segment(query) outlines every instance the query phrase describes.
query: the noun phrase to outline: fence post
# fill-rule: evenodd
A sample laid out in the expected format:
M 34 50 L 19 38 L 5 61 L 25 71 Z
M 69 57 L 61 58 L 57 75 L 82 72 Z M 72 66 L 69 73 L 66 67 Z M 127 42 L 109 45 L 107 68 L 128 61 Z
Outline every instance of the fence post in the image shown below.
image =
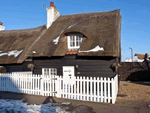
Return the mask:
M 40 79 L 41 83 L 41 95 L 44 96 L 43 89 L 43 76 L 42 74 Z
M 103 91 L 104 96 L 104 100 L 105 104 L 107 100 L 106 98 L 107 98 L 106 94 L 107 96 L 106 89 L 106 77 L 104 77 L 104 93 Z
M 110 78 L 108 76 L 108 91 L 107 89 L 108 95 L 108 103 L 110 103 Z
M 118 93 L 118 79 L 119 75 L 117 75 L 116 86 L 117 84 L 116 90 L 117 88 L 117 95 Z
M 104 99 L 103 96 L 103 78 L 101 76 L 100 80 L 101 86 L 101 93 L 100 91 L 101 95 L 100 98 L 101 96 L 101 101 L 102 103 Z
M 58 97 L 60 97 L 59 92 L 60 94 L 60 87 L 59 80 L 59 76 L 56 75 L 55 77 L 56 77 L 55 83 L 55 87 L 56 97 L 60 98 Z
M 111 84 L 112 89 L 112 93 L 111 91 L 112 95 L 112 104 L 116 103 L 115 102 L 115 86 L 114 82 L 115 84 L 114 80 L 116 79 L 112 78 L 111 81 L 112 86 Z

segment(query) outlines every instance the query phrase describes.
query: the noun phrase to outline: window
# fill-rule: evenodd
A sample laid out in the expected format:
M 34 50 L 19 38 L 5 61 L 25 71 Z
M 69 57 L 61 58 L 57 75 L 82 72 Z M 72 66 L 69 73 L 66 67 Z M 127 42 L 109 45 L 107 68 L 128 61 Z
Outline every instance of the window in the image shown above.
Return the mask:
M 79 49 L 82 42 L 83 35 L 79 34 L 70 34 L 68 37 L 68 49 Z
M 57 75 L 57 69 L 55 68 L 42 68 L 42 74 L 45 75 Z

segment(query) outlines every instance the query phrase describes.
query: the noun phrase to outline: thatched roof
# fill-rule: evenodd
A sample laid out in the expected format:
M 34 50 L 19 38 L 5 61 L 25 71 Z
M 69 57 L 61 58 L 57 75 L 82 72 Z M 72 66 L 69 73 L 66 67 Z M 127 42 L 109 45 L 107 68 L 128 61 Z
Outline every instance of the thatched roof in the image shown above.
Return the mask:
M 145 54 L 134 53 L 136 54 L 133 56 L 137 56 L 138 59 L 143 60 L 144 58 L 148 58 L 149 60 L 148 56 L 149 56 L 147 53 Z
M 46 29 L 47 29 L 45 25 L 35 28 L 30 29 L 14 30 L 8 30 L 0 31 L 0 64 L 4 64 L 17 63 L 22 63 L 28 56 L 27 54 L 30 49 L 31 49 L 35 42 Z
M 35 57 L 48 56 L 65 56 L 67 52 L 67 54 L 73 54 L 70 52 L 68 53 L 67 41 L 67 37 L 66 37 L 68 33 L 80 33 L 84 35 L 84 36 L 80 49 L 81 52 L 77 51 L 73 52 L 75 55 L 76 53 L 80 56 L 107 56 L 120 57 L 121 53 L 120 37 L 121 27 L 121 19 L 120 10 L 115 10 L 113 11 L 104 12 L 90 13 L 80 14 L 68 15 L 60 16 L 47 30 L 45 25 L 37 28 L 28 29 L 20 30 L 8 30 L 0 31 L 0 64 L 21 63 L 28 57 L 37 56 Z M 105 50 L 103 51 L 91 52 L 82 52 L 85 51 L 90 50 L 96 47 L 97 46 L 101 47 Z M 58 43 L 54 42 L 55 39 L 59 39 Z
M 41 38 L 34 45 L 31 50 L 28 54 L 31 55 L 33 50 L 37 52 L 33 55 L 36 56 L 64 56 L 68 50 L 67 45 L 67 39 L 66 37 L 68 33 L 76 32 L 78 33 L 82 33 L 84 36 L 84 38 L 80 48 L 80 51 L 85 51 L 90 50 L 99 45 L 99 46 L 104 48 L 104 51 L 92 52 L 78 52 L 77 54 L 80 56 L 112 56 L 116 57 L 116 56 L 120 57 L 121 53 L 120 37 L 121 27 L 121 19 L 120 10 L 116 10 L 112 11 L 104 12 L 91 13 L 81 14 L 67 15 L 61 16 L 52 24 Z M 59 38 L 59 40 L 58 44 L 55 44 L 53 40 L 57 38 Z

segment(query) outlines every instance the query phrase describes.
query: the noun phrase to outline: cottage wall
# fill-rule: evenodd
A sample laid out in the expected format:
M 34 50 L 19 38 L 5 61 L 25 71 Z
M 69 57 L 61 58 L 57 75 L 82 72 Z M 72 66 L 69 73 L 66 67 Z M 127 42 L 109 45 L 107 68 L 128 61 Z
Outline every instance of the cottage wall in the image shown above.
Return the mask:
M 111 57 L 105 57 L 105 60 L 103 56 L 103 59 L 98 57 L 76 57 L 75 55 L 71 55 L 71 56 L 60 57 L 44 58 L 34 58 L 34 66 L 35 64 L 34 72 L 32 73 L 37 74 L 42 74 L 42 68 L 57 68 L 57 73 L 58 75 L 62 75 L 63 74 L 62 67 L 65 66 L 73 66 L 78 65 L 78 68 L 75 68 L 75 76 L 87 76 L 104 77 L 113 77 L 114 75 L 114 73 L 112 69 L 110 68 L 111 66 L 115 61 L 116 60 Z
M 28 64 L 33 63 L 30 61 L 26 61 L 21 64 L 10 64 L 6 65 L 8 64 L 4 65 L 2 65 L 6 68 L 6 72 L 18 72 L 27 71 L 31 71 L 29 67 L 28 69 Z

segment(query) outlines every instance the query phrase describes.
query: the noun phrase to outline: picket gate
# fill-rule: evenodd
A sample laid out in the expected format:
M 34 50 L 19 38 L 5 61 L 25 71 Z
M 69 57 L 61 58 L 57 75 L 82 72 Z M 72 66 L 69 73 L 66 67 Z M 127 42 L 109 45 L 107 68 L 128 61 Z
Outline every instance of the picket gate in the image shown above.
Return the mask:
M 15 73 L 8 74 L 4 73 L 3 75 L 1 72 L 0 77 L 0 91 L 6 91 L 10 92 L 23 93 L 37 95 L 47 96 L 51 96 L 59 98 L 75 99 L 76 100 L 90 101 L 99 102 L 110 103 L 114 104 L 115 103 L 118 91 L 118 76 L 117 74 L 114 78 L 98 77 L 93 77 L 77 76 L 74 80 L 74 82 L 73 83 L 70 79 L 70 84 L 69 82 L 63 82 L 67 80 L 66 79 L 61 76 L 56 75 L 55 78 L 49 75 L 44 75 L 28 74 L 24 74 L 20 73 L 20 74 Z M 66 81 L 69 81 L 69 78 L 68 80 Z

